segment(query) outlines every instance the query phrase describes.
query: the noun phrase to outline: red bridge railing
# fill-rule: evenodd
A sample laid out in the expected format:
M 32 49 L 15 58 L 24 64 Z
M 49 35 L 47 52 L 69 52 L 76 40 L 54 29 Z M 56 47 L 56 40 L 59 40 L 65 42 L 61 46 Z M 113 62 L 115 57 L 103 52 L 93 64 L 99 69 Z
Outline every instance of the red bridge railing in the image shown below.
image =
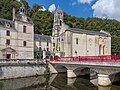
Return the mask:
M 104 56 L 84 56 L 70 57 L 58 57 L 56 56 L 52 58 L 50 58 L 50 61 L 54 61 L 63 62 L 120 62 L 120 55 L 108 55 Z

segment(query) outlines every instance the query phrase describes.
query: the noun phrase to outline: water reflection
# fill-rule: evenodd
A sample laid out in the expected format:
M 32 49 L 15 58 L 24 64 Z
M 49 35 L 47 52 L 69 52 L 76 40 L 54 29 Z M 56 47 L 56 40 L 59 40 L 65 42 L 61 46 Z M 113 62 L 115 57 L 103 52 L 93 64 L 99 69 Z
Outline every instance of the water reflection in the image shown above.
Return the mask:
M 57 74 L 59 75 L 54 74 L 54 75 L 49 76 L 51 77 L 47 76 L 32 77 L 26 78 L 17 79 L 7 80 L 1 80 L 0 83 L 0 90 L 120 90 L 120 86 L 118 85 L 114 85 L 111 87 L 104 87 L 98 86 L 98 87 L 93 85 L 90 81 L 88 77 L 82 77 L 74 79 L 67 79 L 65 74 Z
M 111 89 L 110 85 L 109 87 L 106 87 L 98 86 L 98 90 L 111 90 Z

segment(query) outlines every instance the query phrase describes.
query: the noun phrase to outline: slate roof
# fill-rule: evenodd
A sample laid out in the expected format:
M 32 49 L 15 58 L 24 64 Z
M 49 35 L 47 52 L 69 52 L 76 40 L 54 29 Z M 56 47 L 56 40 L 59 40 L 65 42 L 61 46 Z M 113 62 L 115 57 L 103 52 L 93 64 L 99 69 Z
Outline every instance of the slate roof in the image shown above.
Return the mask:
M 0 26 L 7 28 L 10 28 L 15 29 L 15 23 L 13 21 L 0 18 Z
M 21 21 L 22 17 L 22 14 L 18 14 L 15 19 L 16 20 Z M 27 17 L 27 22 L 31 24 L 33 24 L 33 22 L 31 18 L 29 17 Z
M 65 31 L 68 31 L 77 32 L 84 33 L 92 35 L 98 35 L 111 37 L 111 35 L 106 33 L 96 31 L 88 30 L 81 29 L 75 28 L 69 28 Z
M 48 42 L 46 41 L 51 42 L 51 36 L 46 35 L 34 34 L 34 39 L 37 40 L 45 41 Z

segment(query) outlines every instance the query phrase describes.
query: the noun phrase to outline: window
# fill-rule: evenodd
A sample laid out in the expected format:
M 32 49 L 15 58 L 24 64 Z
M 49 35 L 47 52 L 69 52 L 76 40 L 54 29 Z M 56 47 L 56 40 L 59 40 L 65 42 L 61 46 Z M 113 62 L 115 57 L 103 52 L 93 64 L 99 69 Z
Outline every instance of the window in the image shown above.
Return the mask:
M 6 41 L 6 45 L 10 45 L 10 39 L 7 39 Z
M 55 51 L 55 48 L 53 48 L 53 51 Z
M 10 31 L 6 31 L 6 35 L 9 36 L 10 36 Z
M 101 51 L 102 51 L 101 47 L 102 49 L 102 45 L 100 45 L 99 48 L 99 55 L 103 54 L 102 53 Z
M 41 46 L 41 41 L 39 41 L 39 46 Z
M 78 44 L 78 38 L 76 38 L 76 44 Z
M 10 28 L 10 22 L 6 22 L 6 27 L 9 28 Z
M 53 43 L 53 47 L 55 47 L 55 43 Z
M 42 51 L 42 49 L 43 48 L 39 47 L 39 51 Z
M 62 26 L 62 21 L 60 19 L 60 26 Z
M 60 13 L 58 13 L 58 19 L 60 19 Z
M 23 32 L 26 33 L 26 26 L 23 26 Z
M 47 46 L 49 46 L 49 43 L 47 41 Z
M 103 47 L 103 56 L 105 53 L 105 44 Z
M 47 51 L 49 51 L 49 48 L 47 48 Z
M 59 46 L 59 50 L 60 52 L 60 48 Z
M 25 40 L 23 43 L 23 46 L 27 46 L 25 45 L 27 44 Z

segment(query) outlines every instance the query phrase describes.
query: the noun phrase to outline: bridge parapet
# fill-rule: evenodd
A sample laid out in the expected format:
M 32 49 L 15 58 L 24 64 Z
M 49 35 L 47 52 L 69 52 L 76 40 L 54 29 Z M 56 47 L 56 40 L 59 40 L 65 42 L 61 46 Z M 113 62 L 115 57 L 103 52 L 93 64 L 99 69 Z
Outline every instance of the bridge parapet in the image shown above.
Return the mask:
M 70 57 L 55 57 L 50 59 L 50 61 L 64 62 L 120 62 L 120 55 L 107 55 L 105 56 L 84 56 Z

